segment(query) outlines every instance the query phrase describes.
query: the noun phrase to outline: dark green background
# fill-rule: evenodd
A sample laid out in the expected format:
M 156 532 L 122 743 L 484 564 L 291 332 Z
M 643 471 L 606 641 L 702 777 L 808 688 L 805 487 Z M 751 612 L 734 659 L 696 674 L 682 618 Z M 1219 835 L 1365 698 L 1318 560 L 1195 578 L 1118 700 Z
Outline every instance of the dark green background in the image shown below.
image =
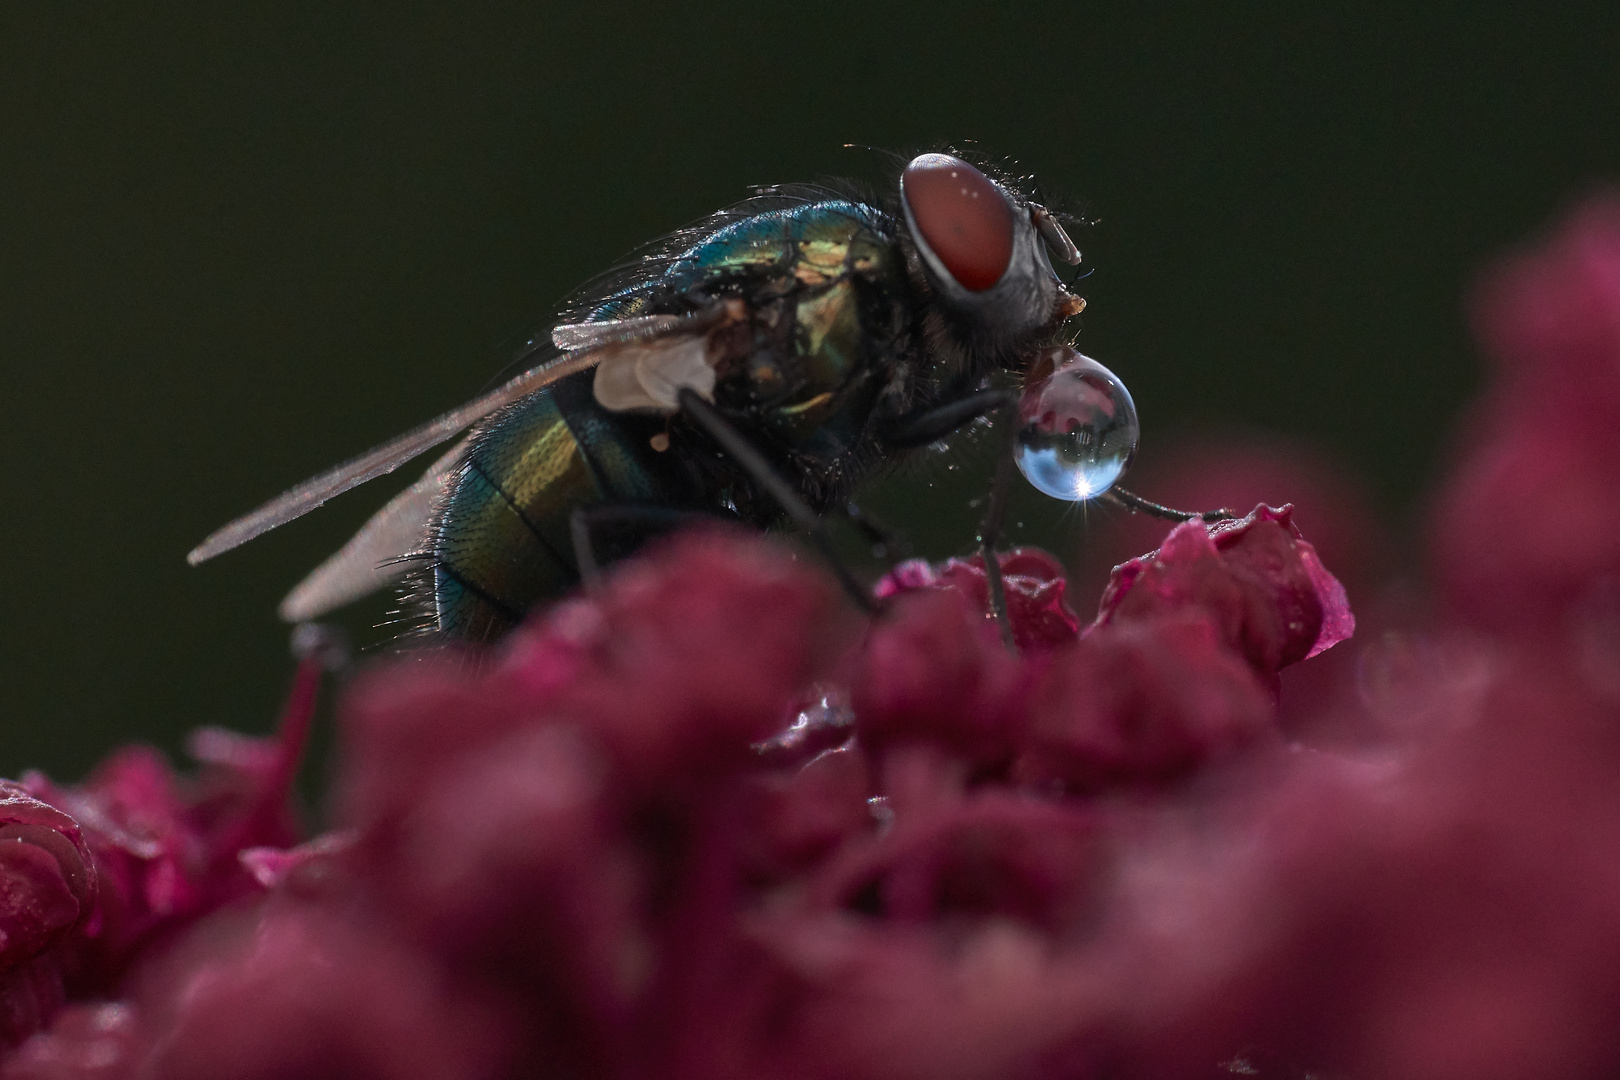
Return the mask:
M 1614 4 L 1549 14 L 1544 7 L 1354 3 L 1343 14 L 1129 3 L 1021 7 L 985 5 L 616 5 L 497 7 L 250 3 L 191 9 L 6 5 L 0 16 L 0 455 L 5 480 L 6 608 L 0 633 L 0 774 L 37 764 L 71 778 L 112 742 L 141 735 L 168 745 L 199 722 L 263 730 L 278 704 L 289 668 L 277 597 L 364 518 L 385 493 L 367 490 L 197 571 L 181 557 L 204 533 L 291 483 L 478 392 L 565 292 L 633 246 L 742 195 L 746 185 L 845 173 L 876 177 L 881 161 L 844 143 L 909 150 L 960 139 L 1015 158 L 1102 223 L 1081 238 L 1091 268 L 1083 345 L 1129 381 L 1145 420 L 1145 449 L 1185 425 L 1233 422 L 1305 435 L 1355 464 L 1395 514 L 1421 494 L 1450 421 L 1479 380 L 1459 305 L 1468 278 L 1489 255 L 1538 228 L 1571 199 L 1620 173 L 1620 85 Z M 970 537 L 973 515 L 951 494 L 916 531 L 933 551 Z

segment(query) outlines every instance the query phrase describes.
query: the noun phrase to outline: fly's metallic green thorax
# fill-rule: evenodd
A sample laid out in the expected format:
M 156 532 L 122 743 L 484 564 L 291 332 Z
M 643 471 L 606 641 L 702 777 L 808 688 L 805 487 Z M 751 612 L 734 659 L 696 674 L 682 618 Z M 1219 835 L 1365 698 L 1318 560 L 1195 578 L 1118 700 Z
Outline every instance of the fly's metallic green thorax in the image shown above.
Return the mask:
M 907 346 L 910 324 L 904 260 L 890 220 L 870 207 L 846 201 L 825 201 L 762 213 L 721 228 L 669 262 L 661 273 L 600 303 L 589 322 L 686 313 L 727 299 L 742 301 L 747 317 L 718 337 L 714 403 L 741 420 L 776 466 L 804 480 L 817 510 L 852 485 L 870 453 L 862 443 L 893 364 Z M 768 526 L 779 512 L 678 418 L 605 411 L 592 397 L 589 372 L 562 381 L 513 404 L 481 425 L 432 523 L 429 551 L 433 621 L 438 629 L 464 638 L 489 639 L 510 626 L 537 602 L 565 593 L 580 578 L 569 533 L 573 512 L 599 505 L 645 505 L 711 513 Z

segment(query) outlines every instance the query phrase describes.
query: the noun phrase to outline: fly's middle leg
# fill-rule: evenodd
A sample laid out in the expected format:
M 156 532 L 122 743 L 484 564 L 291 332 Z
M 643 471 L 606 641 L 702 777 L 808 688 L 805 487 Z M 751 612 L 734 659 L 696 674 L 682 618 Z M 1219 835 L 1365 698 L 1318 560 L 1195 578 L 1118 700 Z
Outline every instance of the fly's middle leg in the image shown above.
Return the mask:
M 979 530 L 979 544 L 986 571 L 990 602 L 1003 642 L 1010 651 L 1017 652 L 1007 610 L 1004 585 L 996 552 L 1000 542 L 1014 457 L 1018 396 L 1015 392 L 1001 389 L 981 389 L 928 409 L 903 416 L 891 424 L 880 436 L 888 446 L 898 449 L 927 445 L 945 437 L 980 417 L 993 416 L 998 436 L 998 456 L 986 513 Z
M 986 511 L 979 530 L 980 549 L 986 575 L 990 603 L 1003 643 L 1010 652 L 1018 653 L 1006 603 L 1005 590 L 997 549 L 1001 538 L 1014 459 L 1017 403 L 1015 398 L 1002 406 L 997 420 L 998 440 L 998 454 Z
M 762 489 L 771 497 L 820 552 L 853 602 L 864 612 L 871 614 L 875 609 L 873 599 L 835 552 L 822 520 L 810 507 L 796 489 L 779 475 L 762 453 L 712 405 L 692 390 L 683 388 L 679 391 L 678 400 L 682 412 L 703 431 Z
M 844 507 L 844 517 L 871 547 L 873 556 L 891 564 L 899 558 L 903 558 L 910 547 L 901 534 L 874 518 L 852 500 L 846 500 Z

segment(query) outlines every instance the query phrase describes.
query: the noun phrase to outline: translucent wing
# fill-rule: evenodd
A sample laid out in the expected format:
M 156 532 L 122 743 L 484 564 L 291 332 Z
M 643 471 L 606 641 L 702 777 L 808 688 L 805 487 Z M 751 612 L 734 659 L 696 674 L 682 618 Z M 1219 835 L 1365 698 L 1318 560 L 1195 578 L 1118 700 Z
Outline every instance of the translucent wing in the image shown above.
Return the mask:
M 565 356 L 521 374 L 495 390 L 336 467 L 298 485 L 250 513 L 217 530 L 187 555 L 187 561 L 195 566 L 313 510 L 331 498 L 386 473 L 447 440 L 495 410 L 560 379 L 598 364 L 605 350 L 589 350 Z
M 420 479 L 385 505 L 340 549 L 308 575 L 283 600 L 278 611 L 282 619 L 290 623 L 307 622 L 384 587 L 403 577 L 410 567 L 398 557 L 421 548 L 435 501 L 445 489 L 449 475 L 469 441 L 464 438 L 426 470 Z
M 659 338 L 702 333 L 719 325 L 740 321 L 748 316 L 746 305 L 738 299 L 730 298 L 717 301 L 697 311 L 684 315 L 661 314 L 559 325 L 553 329 L 551 336 L 555 347 L 568 352 L 644 342 Z
M 693 318 L 674 315 L 652 315 L 609 321 L 563 324 L 554 328 L 551 335 L 552 341 L 557 348 L 571 352 L 579 350 L 635 341 L 643 341 L 686 329 L 694 322 Z

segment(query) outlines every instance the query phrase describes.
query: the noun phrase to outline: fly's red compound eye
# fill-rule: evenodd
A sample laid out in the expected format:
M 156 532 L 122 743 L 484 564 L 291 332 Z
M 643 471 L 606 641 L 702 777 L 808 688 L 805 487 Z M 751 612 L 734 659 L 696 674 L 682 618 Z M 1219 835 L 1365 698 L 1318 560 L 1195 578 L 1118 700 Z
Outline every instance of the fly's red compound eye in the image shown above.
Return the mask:
M 927 245 L 956 282 L 969 291 L 982 292 L 997 284 L 1010 263 L 1013 244 L 1013 215 L 1006 199 L 992 181 L 971 165 L 949 154 L 931 153 L 915 157 L 902 173 L 901 192 L 915 225 Z

